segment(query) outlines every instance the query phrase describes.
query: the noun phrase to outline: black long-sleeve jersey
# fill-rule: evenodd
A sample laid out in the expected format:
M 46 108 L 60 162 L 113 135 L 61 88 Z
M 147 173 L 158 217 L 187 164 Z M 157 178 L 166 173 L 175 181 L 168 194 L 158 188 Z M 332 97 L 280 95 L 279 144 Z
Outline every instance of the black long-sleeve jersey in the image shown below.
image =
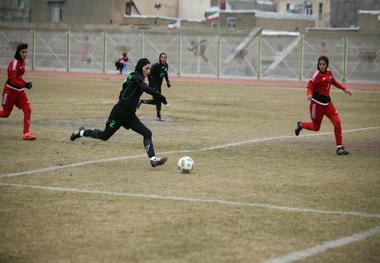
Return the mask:
M 156 63 L 152 65 L 150 74 L 148 78 L 150 86 L 156 88 L 161 88 L 163 80 L 163 78 L 165 78 L 167 83 L 169 83 L 168 72 L 168 65 L 167 63 L 163 64 L 159 63 Z
M 143 92 L 145 92 L 151 95 L 156 96 L 161 99 L 162 102 L 166 103 L 166 98 L 145 83 L 144 78 L 140 73 L 136 72 L 131 72 L 128 76 L 124 81 L 122 89 L 119 96 L 119 100 L 117 104 L 119 107 L 127 111 L 131 111 L 135 112 L 141 96 Z

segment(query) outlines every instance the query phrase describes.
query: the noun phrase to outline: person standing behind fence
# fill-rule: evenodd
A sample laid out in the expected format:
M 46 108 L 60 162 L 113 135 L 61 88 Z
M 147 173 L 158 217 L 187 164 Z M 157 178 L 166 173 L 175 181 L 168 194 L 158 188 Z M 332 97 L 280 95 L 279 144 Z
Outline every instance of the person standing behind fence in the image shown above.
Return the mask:
M 123 53 L 121 57 L 115 62 L 116 70 L 120 72 L 120 74 L 124 74 L 125 76 L 127 68 L 127 64 L 128 58 L 126 53 Z
M 310 113 L 312 121 L 310 122 L 305 122 L 297 121 L 295 131 L 295 135 L 298 136 L 301 130 L 305 129 L 313 131 L 319 131 L 324 114 L 328 117 L 334 126 L 334 131 L 336 142 L 336 155 L 346 155 L 350 153 L 344 148 L 342 141 L 342 133 L 341 122 L 337 111 L 329 96 L 331 84 L 342 90 L 347 94 L 352 95 L 351 91 L 346 87 L 336 81 L 333 76 L 331 71 L 328 70 L 329 60 L 326 56 L 319 57 L 317 66 L 318 70 L 314 74 L 312 78 L 308 83 L 307 88 L 307 99 L 310 100 Z
M 168 71 L 167 55 L 165 52 L 161 52 L 159 56 L 159 62 L 154 64 L 151 69 L 151 72 L 148 78 L 149 80 L 149 85 L 152 87 L 160 94 L 162 93 L 161 87 L 162 87 L 163 78 L 165 78 L 167 85 L 168 88 L 172 87 L 169 80 Z M 162 121 L 161 114 L 161 100 L 155 96 L 154 96 L 152 100 L 147 100 L 145 99 L 141 100 L 139 106 L 142 104 L 152 104 L 156 105 L 156 109 L 157 121 Z
M 143 58 L 137 62 L 134 72 L 130 73 L 124 81 L 122 89 L 119 95 L 119 101 L 114 106 L 106 123 L 105 129 L 103 131 L 96 129 L 87 129 L 81 127 L 73 132 L 70 139 L 73 141 L 83 136 L 106 141 L 122 126 L 126 129 L 130 129 L 142 135 L 143 137 L 143 143 L 152 167 L 162 165 L 167 161 L 167 157 L 156 157 L 152 140 L 152 133 L 139 119 L 136 115 L 136 109 L 141 96 L 143 92 L 147 92 L 149 94 L 154 95 L 158 98 L 165 104 L 167 104 L 166 98 L 144 83 L 144 79 L 149 75 L 151 66 L 149 59 Z
M 28 44 L 24 43 L 20 43 L 17 47 L 14 58 L 8 65 L 7 71 L 8 77 L 3 89 L 2 98 L 2 110 L 0 110 L 0 118 L 8 118 L 12 111 L 14 106 L 15 106 L 22 110 L 24 114 L 24 122 L 22 140 L 32 140 L 37 139 L 35 135 L 29 132 L 30 127 L 31 113 L 32 112 L 28 98 L 26 94 L 25 89 L 32 89 L 32 82 L 25 82 L 22 77 L 25 72 L 25 61 L 27 57 L 28 48 Z

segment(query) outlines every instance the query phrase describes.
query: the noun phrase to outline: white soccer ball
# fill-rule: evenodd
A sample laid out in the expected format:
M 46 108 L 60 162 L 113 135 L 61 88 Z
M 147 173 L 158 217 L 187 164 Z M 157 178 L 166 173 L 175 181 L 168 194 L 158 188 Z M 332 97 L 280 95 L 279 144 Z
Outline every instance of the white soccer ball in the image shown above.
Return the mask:
M 178 161 L 178 166 L 179 170 L 183 173 L 189 173 L 193 170 L 194 164 L 194 163 L 193 159 L 188 156 L 183 156 L 185 157 L 181 157 Z

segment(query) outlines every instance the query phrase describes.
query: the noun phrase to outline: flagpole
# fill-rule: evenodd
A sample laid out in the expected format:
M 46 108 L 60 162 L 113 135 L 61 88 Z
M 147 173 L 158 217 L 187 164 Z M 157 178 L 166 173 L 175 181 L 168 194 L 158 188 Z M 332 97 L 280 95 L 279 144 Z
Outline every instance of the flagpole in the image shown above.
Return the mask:
M 221 16 L 220 12 L 221 8 L 220 9 L 221 5 L 221 0 L 218 0 L 219 15 L 218 24 L 218 34 L 220 34 L 221 19 L 221 17 L 219 16 Z

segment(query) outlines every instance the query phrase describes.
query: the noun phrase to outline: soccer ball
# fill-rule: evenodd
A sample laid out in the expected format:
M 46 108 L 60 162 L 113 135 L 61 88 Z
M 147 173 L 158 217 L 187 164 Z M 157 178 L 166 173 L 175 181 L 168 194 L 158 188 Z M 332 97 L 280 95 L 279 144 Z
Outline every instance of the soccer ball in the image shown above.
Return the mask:
M 194 163 L 193 159 L 187 156 L 183 156 L 185 157 L 181 157 L 178 161 L 178 166 L 179 170 L 183 173 L 189 173 L 193 170 L 194 164 Z

